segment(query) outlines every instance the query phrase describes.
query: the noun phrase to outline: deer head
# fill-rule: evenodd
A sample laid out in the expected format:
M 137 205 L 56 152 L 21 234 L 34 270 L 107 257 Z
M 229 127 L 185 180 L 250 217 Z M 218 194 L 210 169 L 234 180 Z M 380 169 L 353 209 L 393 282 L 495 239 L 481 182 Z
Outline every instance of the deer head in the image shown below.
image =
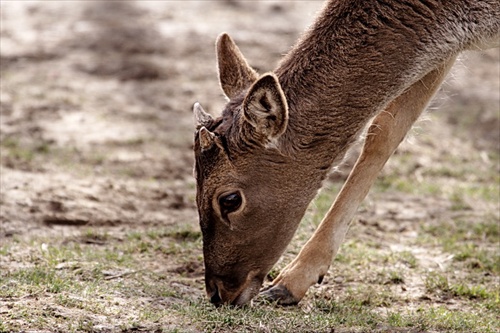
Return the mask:
M 304 178 L 303 169 L 299 166 L 294 167 L 294 158 L 284 152 L 282 140 L 288 124 L 288 108 L 286 99 L 277 77 L 271 73 L 260 76 L 250 67 L 230 37 L 224 33 L 216 41 L 220 84 L 229 101 L 223 110 L 222 115 L 215 119 L 203 110 L 200 104 L 196 103 L 193 109 L 196 123 L 195 144 L 195 175 L 197 182 L 197 202 L 203 241 L 206 291 L 212 302 L 217 305 L 223 303 L 240 305 L 246 303 L 258 293 L 264 278 L 286 248 L 310 200 L 310 195 L 302 196 L 296 194 L 301 186 L 300 182 L 289 182 L 290 179 Z

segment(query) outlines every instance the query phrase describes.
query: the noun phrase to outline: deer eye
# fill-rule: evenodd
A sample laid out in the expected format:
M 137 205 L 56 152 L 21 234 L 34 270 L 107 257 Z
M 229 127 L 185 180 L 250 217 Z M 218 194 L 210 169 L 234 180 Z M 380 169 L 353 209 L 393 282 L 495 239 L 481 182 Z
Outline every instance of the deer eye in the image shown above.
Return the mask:
M 227 214 L 235 211 L 240 207 L 242 203 L 242 199 L 241 195 L 237 192 L 234 192 L 229 194 L 221 196 L 218 201 L 222 214 L 223 215 L 227 215 Z

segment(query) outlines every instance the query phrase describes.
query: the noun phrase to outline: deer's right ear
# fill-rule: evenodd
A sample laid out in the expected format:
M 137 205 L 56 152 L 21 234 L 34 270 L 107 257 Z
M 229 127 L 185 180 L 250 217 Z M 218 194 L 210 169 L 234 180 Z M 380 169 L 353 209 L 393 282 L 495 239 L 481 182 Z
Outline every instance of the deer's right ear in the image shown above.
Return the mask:
M 269 73 L 264 75 L 252 85 L 243 102 L 243 119 L 254 128 L 257 133 L 265 137 L 269 140 L 273 139 L 284 133 L 288 124 L 288 106 L 285 95 L 275 74 Z
M 258 79 L 258 75 L 255 70 L 250 67 L 242 54 L 228 34 L 224 33 L 218 37 L 216 44 L 220 86 L 227 97 L 231 99 L 236 96 L 249 87 Z

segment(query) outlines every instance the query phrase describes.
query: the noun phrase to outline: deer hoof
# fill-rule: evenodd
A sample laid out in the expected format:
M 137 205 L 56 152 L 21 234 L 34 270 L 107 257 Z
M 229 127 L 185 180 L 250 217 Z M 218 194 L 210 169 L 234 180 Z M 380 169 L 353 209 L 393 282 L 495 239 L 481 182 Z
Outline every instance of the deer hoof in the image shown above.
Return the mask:
M 274 286 L 261 292 L 260 295 L 264 300 L 271 302 L 276 302 L 281 305 L 296 305 L 301 299 L 297 300 L 287 288 L 283 286 L 279 285 Z

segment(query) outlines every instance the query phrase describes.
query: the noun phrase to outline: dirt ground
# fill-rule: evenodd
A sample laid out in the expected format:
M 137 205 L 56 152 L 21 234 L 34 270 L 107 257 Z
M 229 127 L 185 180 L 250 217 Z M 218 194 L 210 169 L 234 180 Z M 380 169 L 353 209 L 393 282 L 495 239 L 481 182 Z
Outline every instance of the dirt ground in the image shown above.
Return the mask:
M 198 100 L 210 113 L 217 114 L 225 102 L 217 81 L 214 42 L 219 33 L 226 31 L 233 37 L 253 66 L 260 72 L 272 70 L 321 7 L 322 1 L 228 1 L 153 1 L 147 2 L 67 1 L 3 1 L 1 5 L 1 95 L 0 139 L 1 147 L 0 243 L 13 238 L 31 240 L 40 237 L 70 237 L 81 234 L 87 227 L 100 228 L 110 235 L 119 235 L 143 228 L 182 225 L 197 228 L 192 146 L 193 124 L 191 107 Z M 467 54 L 458 62 L 430 111 L 424 118 L 432 121 L 421 121 L 396 155 L 412 155 L 413 163 L 403 165 L 392 161 L 383 172 L 382 179 L 396 175 L 417 182 L 426 176 L 425 171 L 442 163 L 453 170 L 453 165 L 472 163 L 471 172 L 500 171 L 497 158 L 500 147 L 500 64 L 499 50 Z M 379 241 L 381 237 L 397 246 L 399 238 L 416 232 L 415 220 L 432 221 L 437 215 L 452 214 L 447 196 L 422 196 L 404 192 L 383 192 L 371 194 L 359 214 L 360 224 L 351 232 L 368 231 L 363 238 Z M 466 202 L 472 212 L 498 211 L 499 203 Z M 447 185 L 451 188 L 467 182 L 472 174 L 449 175 Z M 343 178 L 348 168 L 348 162 L 331 180 L 334 184 Z M 0 258 L 0 270 L 8 270 L 14 262 Z M 202 266 L 193 277 L 201 284 L 197 296 L 202 294 Z M 405 234 L 389 234 L 404 227 Z
M 258 69 L 269 70 L 291 44 L 311 16 L 301 18 L 297 27 L 291 26 L 305 9 L 312 14 L 316 6 L 305 3 L 242 3 L 229 1 L 180 3 L 175 2 L 22 2 L 2 2 L 2 89 L 1 93 L 2 185 L 2 235 L 34 235 L 61 231 L 55 226 L 84 224 L 126 227 L 196 220 L 192 171 L 192 104 L 199 99 L 209 111 L 217 112 L 224 103 L 216 77 L 214 40 L 221 31 L 231 31 Z M 255 16 L 263 19 L 255 30 Z

